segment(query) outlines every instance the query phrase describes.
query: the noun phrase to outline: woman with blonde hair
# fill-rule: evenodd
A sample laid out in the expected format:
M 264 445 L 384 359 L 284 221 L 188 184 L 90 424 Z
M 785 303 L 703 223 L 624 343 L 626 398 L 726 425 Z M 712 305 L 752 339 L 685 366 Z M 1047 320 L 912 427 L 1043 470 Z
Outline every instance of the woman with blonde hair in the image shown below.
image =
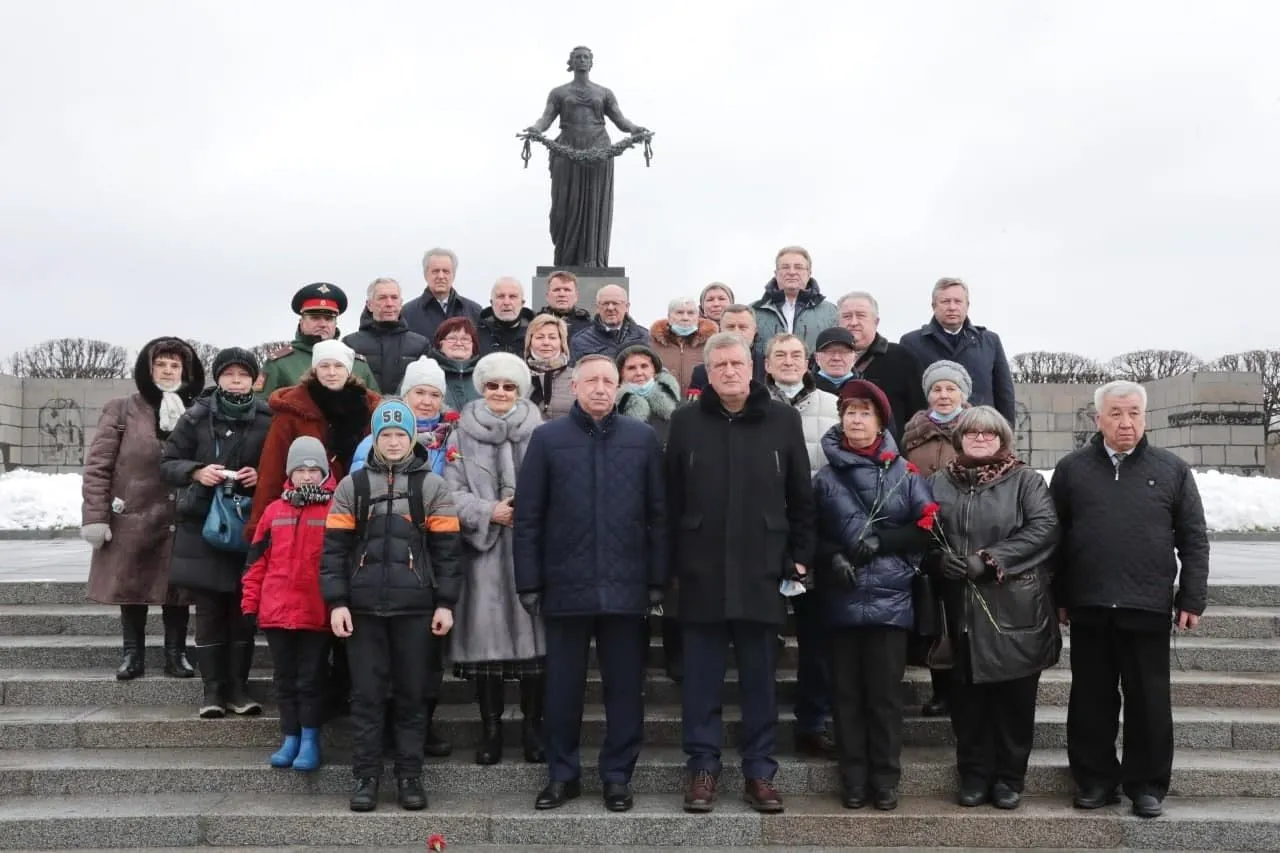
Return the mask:
M 536 406 L 544 421 L 567 415 L 576 400 L 572 387 L 568 327 L 564 320 L 549 314 L 539 314 L 529 323 L 525 343 L 525 361 L 531 373 L 530 401 Z

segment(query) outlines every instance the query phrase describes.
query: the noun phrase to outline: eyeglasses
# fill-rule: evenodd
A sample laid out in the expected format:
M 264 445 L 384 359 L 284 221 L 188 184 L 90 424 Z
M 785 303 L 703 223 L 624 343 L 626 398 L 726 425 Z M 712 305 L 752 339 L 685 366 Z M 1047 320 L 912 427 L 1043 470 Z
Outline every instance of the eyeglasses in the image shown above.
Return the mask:
M 965 437 L 969 437 L 976 440 L 987 441 L 995 440 L 1000 436 L 997 432 L 986 430 L 982 430 L 980 431 L 969 431 L 965 433 Z
M 492 392 L 500 390 L 507 393 L 514 393 L 519 390 L 517 385 L 513 383 L 505 382 L 488 381 L 483 385 L 486 391 Z

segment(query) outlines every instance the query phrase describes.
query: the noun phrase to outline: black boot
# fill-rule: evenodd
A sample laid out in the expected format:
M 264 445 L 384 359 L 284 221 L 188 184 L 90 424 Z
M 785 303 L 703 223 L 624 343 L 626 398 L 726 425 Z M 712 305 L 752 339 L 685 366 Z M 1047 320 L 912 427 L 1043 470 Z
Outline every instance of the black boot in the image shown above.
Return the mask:
M 122 661 L 116 672 L 116 679 L 124 681 L 143 676 L 145 671 L 145 630 L 148 611 L 148 605 L 120 605 L 123 645 Z
M 503 742 L 501 719 L 504 708 L 504 683 L 500 677 L 477 676 L 476 687 L 482 726 L 481 740 L 476 753 L 476 763 L 480 765 L 492 765 L 501 762 Z
M 346 653 L 345 641 L 333 637 L 331 644 L 326 682 L 325 705 L 325 721 L 349 716 L 350 674 Z
M 217 719 L 225 716 L 223 696 L 227 674 L 227 644 L 213 644 L 215 645 L 196 646 L 193 650 L 203 683 L 203 697 L 199 710 L 199 717 L 206 719 Z
M 228 675 L 224 692 L 227 709 L 238 715 L 256 715 L 261 713 L 262 709 L 261 705 L 248 696 L 247 683 L 254 652 L 254 643 L 251 641 L 231 643 L 228 647 Z
M 529 763 L 545 763 L 546 759 L 541 732 L 545 685 L 545 676 L 534 676 L 520 679 L 520 700 L 522 715 L 522 744 L 525 761 Z
M 166 606 L 162 608 L 164 628 L 165 665 L 163 670 L 167 676 L 178 678 L 192 678 L 195 674 L 195 670 L 188 661 L 186 653 L 186 644 L 189 616 L 189 609 L 184 606 Z
M 436 698 L 431 698 L 426 701 L 426 733 L 424 743 L 424 756 L 431 757 L 446 757 L 452 754 L 452 746 L 450 742 L 442 737 L 435 731 L 433 721 L 438 702 Z
M 930 699 L 922 708 L 922 715 L 926 717 L 940 717 L 949 715 L 949 704 L 951 672 L 946 670 L 931 669 L 932 695 Z

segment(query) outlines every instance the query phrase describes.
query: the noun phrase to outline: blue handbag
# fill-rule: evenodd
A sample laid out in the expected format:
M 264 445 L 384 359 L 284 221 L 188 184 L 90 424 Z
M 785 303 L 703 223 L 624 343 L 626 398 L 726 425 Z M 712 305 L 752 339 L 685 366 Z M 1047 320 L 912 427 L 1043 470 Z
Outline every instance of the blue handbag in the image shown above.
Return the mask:
M 235 481 L 227 481 L 214 489 L 211 503 L 202 530 L 202 537 L 206 544 L 218 550 L 245 555 L 250 549 L 245 537 L 245 528 L 251 513 L 252 497 L 234 494 Z M 215 457 L 222 458 L 216 432 L 213 436 Z M 238 436 L 231 448 L 237 448 L 241 440 Z M 210 431 L 214 432 L 212 412 L 210 418 Z M 233 454 L 228 452 L 228 463 Z

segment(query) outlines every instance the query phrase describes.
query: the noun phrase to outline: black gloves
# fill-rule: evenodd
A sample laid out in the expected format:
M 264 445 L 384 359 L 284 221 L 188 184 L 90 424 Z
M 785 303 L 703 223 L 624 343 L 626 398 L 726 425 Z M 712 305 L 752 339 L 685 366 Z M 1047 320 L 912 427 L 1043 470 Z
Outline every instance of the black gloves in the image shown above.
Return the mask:
M 258 625 L 258 619 L 257 614 L 250 613 L 242 614 L 242 623 L 247 633 L 251 636 L 257 633 Z
M 857 585 L 857 571 L 855 566 L 843 553 L 837 553 L 832 557 L 831 562 L 832 572 L 836 578 L 850 588 L 855 588 Z
M 944 558 L 941 569 L 943 577 L 953 580 L 965 580 L 978 581 L 988 572 L 988 568 L 982 557 L 976 554 L 965 557 L 953 554 L 949 554 Z
M 879 537 L 873 533 L 859 540 L 854 546 L 849 555 L 850 562 L 856 567 L 866 566 L 881 552 L 881 542 Z
M 540 601 L 541 597 L 539 593 L 524 593 L 517 596 L 521 605 L 530 616 L 536 617 L 540 609 Z

